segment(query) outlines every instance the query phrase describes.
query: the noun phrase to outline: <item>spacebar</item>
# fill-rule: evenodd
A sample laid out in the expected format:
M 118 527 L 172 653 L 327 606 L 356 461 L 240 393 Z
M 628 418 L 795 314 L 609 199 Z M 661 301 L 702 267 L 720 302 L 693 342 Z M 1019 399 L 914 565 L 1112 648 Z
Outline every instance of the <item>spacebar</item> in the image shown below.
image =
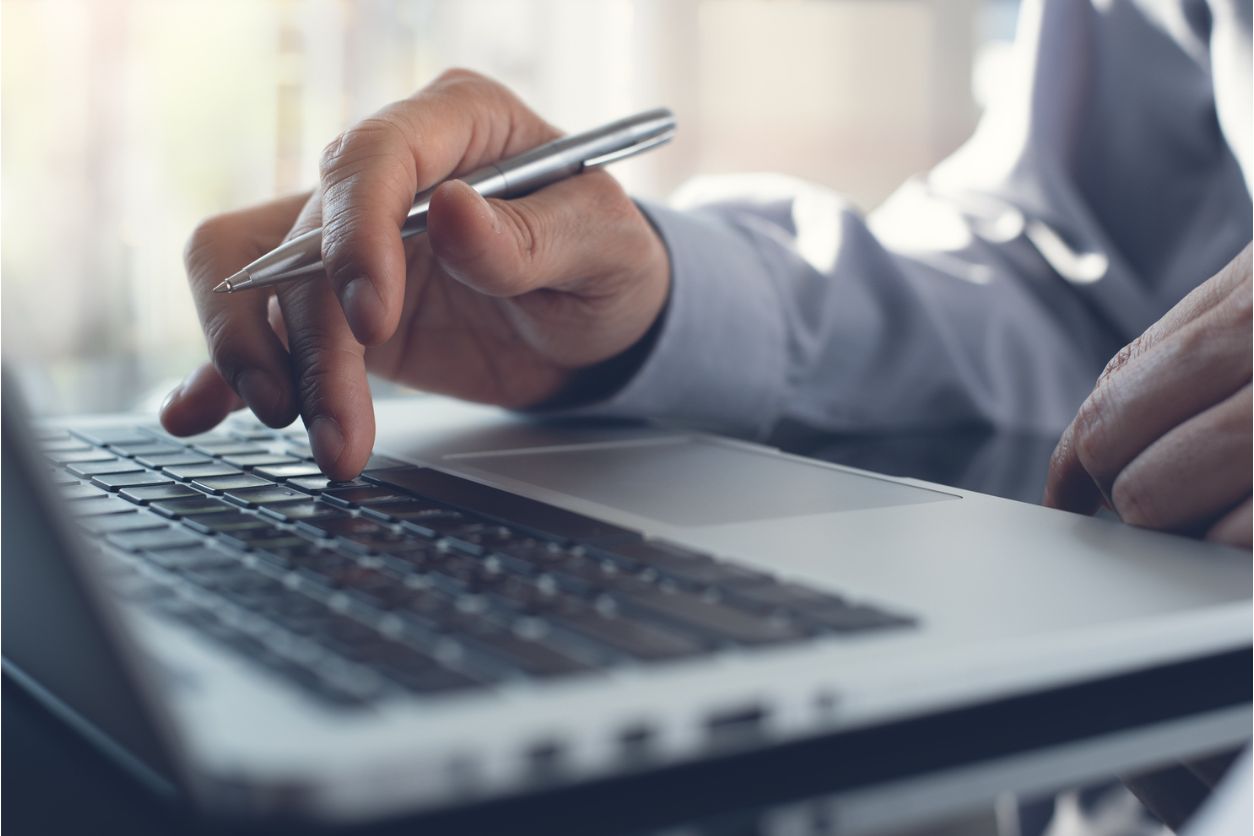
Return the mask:
M 428 468 L 416 467 L 400 467 L 367 471 L 364 475 L 367 479 L 479 515 L 490 517 L 504 524 L 525 529 L 542 536 L 588 543 L 605 543 L 640 538 L 638 533 L 569 511 Z

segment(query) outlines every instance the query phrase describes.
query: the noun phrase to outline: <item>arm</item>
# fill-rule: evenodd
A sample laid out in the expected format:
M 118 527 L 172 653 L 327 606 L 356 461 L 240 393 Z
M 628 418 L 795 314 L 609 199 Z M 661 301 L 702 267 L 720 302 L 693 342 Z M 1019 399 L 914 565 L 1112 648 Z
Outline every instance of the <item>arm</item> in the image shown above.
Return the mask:
M 645 207 L 670 251 L 673 282 L 667 318 L 641 370 L 615 395 L 587 411 L 674 419 L 744 434 L 763 434 L 785 418 L 832 430 L 990 423 L 1010 428 L 1056 432 L 1068 423 L 1109 357 L 1226 261 L 1249 239 L 1250 203 L 1240 170 L 1216 124 L 1204 40 L 1172 39 L 1161 21 L 1149 20 L 1129 2 L 1099 10 L 1080 0 L 1061 0 L 1023 8 L 1015 82 L 1005 99 L 995 104 L 970 142 L 929 174 L 904 186 L 867 220 L 827 190 L 780 178 L 728 180 L 688 192 L 687 211 Z

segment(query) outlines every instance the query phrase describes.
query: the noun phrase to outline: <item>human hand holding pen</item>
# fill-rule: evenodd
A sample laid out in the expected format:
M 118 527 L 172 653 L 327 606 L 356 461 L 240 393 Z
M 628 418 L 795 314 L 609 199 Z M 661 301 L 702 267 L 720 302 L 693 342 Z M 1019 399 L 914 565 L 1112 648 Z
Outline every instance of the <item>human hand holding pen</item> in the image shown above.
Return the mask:
M 559 134 L 498 83 L 467 71 L 451 71 L 411 98 L 391 105 L 342 134 L 324 153 L 320 185 L 311 195 L 287 198 L 202 222 L 186 248 L 187 269 L 213 363 L 196 371 L 166 400 L 161 421 L 176 435 L 204 431 L 244 404 L 270 425 L 281 426 L 302 415 L 319 465 L 332 477 L 349 478 L 361 470 L 374 442 L 374 425 L 366 369 L 412 387 L 515 408 L 542 403 L 564 391 L 582 370 L 625 352 L 647 332 L 664 304 L 670 279 L 666 252 L 657 235 L 619 185 L 606 172 L 588 172 L 515 200 L 486 200 L 462 182 L 444 183 L 431 198 L 427 235 L 401 241 L 400 230 L 416 191 L 553 139 Z M 274 292 L 214 293 L 213 286 L 280 242 L 321 225 L 327 279 L 280 285 Z

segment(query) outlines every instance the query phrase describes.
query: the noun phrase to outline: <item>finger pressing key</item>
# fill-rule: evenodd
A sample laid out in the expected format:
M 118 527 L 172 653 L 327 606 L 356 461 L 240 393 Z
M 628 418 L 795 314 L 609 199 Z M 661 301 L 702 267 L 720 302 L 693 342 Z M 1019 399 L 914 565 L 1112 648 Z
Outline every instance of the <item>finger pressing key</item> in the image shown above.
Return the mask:
M 368 459 L 374 440 L 374 418 L 364 359 L 365 349 L 355 338 L 330 284 L 324 278 L 281 286 L 277 294 L 286 341 L 294 370 L 302 417 L 309 432 L 311 447 L 319 467 L 332 479 L 347 480 L 359 474 Z M 320 203 L 311 200 L 292 230 L 293 236 L 317 226 L 320 218 Z

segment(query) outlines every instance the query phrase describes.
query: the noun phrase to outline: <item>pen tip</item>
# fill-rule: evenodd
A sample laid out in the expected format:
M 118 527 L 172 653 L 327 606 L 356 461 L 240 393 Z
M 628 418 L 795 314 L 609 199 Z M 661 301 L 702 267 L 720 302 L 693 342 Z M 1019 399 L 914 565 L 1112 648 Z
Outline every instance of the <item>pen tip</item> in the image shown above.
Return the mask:
M 247 285 L 251 278 L 246 271 L 242 270 L 224 279 L 214 288 L 214 292 L 221 293 L 230 293 Z

